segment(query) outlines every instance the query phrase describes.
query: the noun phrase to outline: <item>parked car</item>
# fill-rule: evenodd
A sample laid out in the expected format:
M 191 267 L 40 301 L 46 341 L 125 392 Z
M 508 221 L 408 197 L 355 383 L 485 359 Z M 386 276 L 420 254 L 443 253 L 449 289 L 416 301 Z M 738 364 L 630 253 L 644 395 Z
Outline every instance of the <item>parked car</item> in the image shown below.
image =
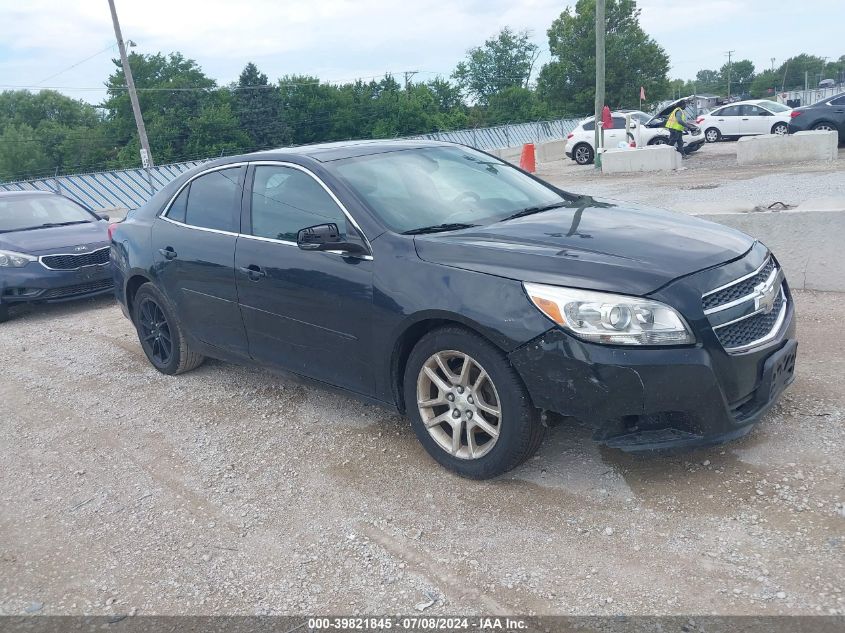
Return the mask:
M 25 303 L 52 303 L 113 292 L 113 277 L 110 265 L 110 253 L 107 217 L 98 215 L 67 198 L 50 192 L 30 191 L 0 192 L 0 322 L 9 318 L 9 306 Z
M 782 135 L 787 133 L 791 110 L 788 106 L 769 100 L 753 100 L 738 102 L 720 107 L 705 115 L 699 116 L 695 121 L 704 131 L 704 136 L 707 142 L 712 143 L 725 139 L 732 139 L 746 136 L 768 134 L 775 134 Z
M 136 327 L 143 352 L 159 372 L 176 375 L 198 367 L 205 356 L 284 369 L 406 413 L 419 440 L 436 461 L 465 477 L 488 478 L 516 467 L 535 452 L 545 435 L 544 410 L 592 422 L 599 442 L 631 452 L 719 443 L 743 435 L 772 406 L 793 378 L 796 344 L 791 295 L 778 262 L 765 246 L 738 231 L 682 214 L 625 206 L 564 191 L 488 154 L 460 146 L 430 141 L 372 141 L 317 145 L 231 157 L 205 164 L 181 175 L 113 229 L 112 243 L 117 299 Z
M 791 113 L 791 119 L 788 124 L 789 132 L 794 133 L 800 131 L 814 130 L 829 131 L 837 131 L 840 143 L 845 142 L 845 92 L 835 96 L 823 99 L 812 105 L 795 108 Z
M 620 142 L 636 141 L 642 145 L 668 144 L 669 132 L 664 126 L 666 119 L 676 105 L 676 101 L 668 105 L 653 116 L 634 110 L 622 110 L 612 112 L 613 128 L 605 131 L 605 148 L 616 148 Z M 591 164 L 595 157 L 594 139 L 595 129 L 594 117 L 587 117 L 567 137 L 565 155 L 581 165 Z M 705 142 L 701 132 L 692 130 L 684 133 L 685 151 L 690 153 L 698 150 Z M 625 114 L 630 114 L 632 121 L 631 132 L 626 137 L 625 128 Z M 690 119 L 694 116 L 691 109 L 687 112 Z

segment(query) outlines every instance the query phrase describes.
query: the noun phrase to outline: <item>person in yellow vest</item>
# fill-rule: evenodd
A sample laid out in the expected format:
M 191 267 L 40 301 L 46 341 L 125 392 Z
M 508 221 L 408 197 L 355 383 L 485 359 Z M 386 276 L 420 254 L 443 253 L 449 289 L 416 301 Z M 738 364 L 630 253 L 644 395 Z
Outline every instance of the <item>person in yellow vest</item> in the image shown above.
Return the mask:
M 669 130 L 669 145 L 674 145 L 678 151 L 685 159 L 687 156 L 684 149 L 684 144 L 683 135 L 684 131 L 693 127 L 687 120 L 685 109 L 687 105 L 686 100 L 680 100 L 667 119 L 664 127 Z

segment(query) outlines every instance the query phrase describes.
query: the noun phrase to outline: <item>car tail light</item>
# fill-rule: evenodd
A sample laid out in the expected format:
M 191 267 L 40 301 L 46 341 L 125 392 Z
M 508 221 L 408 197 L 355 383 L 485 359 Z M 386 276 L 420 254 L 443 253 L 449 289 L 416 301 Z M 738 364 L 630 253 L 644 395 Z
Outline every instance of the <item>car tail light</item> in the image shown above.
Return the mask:
M 567 136 L 567 140 L 572 138 L 574 137 L 574 133 L 569 133 Z
M 794 119 L 795 118 L 801 115 L 802 113 L 801 111 L 797 111 L 793 110 L 790 114 L 790 117 Z
M 703 116 L 698 116 L 695 122 L 697 124 L 701 124 L 705 119 L 705 117 Z
M 110 223 L 108 227 L 108 232 L 107 230 L 109 241 L 113 240 L 113 237 L 114 233 L 118 226 L 118 223 Z

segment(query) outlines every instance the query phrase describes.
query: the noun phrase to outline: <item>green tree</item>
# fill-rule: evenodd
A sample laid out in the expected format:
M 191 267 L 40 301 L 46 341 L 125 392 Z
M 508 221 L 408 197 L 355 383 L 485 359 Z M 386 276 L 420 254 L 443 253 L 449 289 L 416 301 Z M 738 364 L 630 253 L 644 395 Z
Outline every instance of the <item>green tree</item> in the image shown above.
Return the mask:
M 186 58 L 180 53 L 146 55 L 131 53 L 128 58 L 136 85 L 139 91 L 139 100 L 154 160 L 159 164 L 181 160 L 194 154 L 188 148 L 191 134 L 190 121 L 201 113 L 205 105 L 213 101 L 216 82 L 205 75 L 195 61 Z M 136 127 L 125 83 L 124 73 L 118 59 L 114 61 L 117 70 L 108 78 L 107 85 L 108 96 L 104 104 L 112 136 L 121 148 L 117 159 L 120 166 L 137 166 L 141 161 L 136 150 L 138 146 Z M 191 149 L 197 149 L 194 143 Z
M 749 91 L 753 80 L 755 76 L 755 71 L 754 64 L 749 60 L 741 60 L 730 63 L 730 75 L 728 71 L 729 66 L 726 62 L 720 70 L 720 77 L 724 82 L 721 92 L 727 93 L 728 88 L 727 81 L 730 76 L 730 94 L 737 95 L 745 93 Z
M 539 47 L 531 42 L 528 31 L 515 32 L 506 27 L 500 31 L 498 35 L 485 41 L 483 45 L 469 50 L 466 59 L 458 64 L 452 76 L 465 93 L 479 104 L 485 105 L 493 94 L 514 86 L 528 87 L 534 64 L 539 54 Z
M 772 98 L 776 93 L 780 91 L 780 78 L 776 71 L 766 70 L 756 75 L 751 83 L 750 90 L 751 95 L 756 98 Z
M 820 57 L 803 53 L 786 60 L 777 70 L 778 75 L 781 79 L 781 86 L 786 90 L 803 89 L 805 86 L 805 73 L 810 88 L 816 87 L 820 76 L 825 74 L 825 61 Z
M 18 123 L 5 126 L 0 135 L 0 180 L 4 181 L 21 179 L 38 175 L 44 176 L 50 171 L 51 165 L 50 161 L 43 149 L 40 140 L 36 136 L 35 130 L 29 125 L 25 123 Z
M 606 8 L 607 25 L 606 48 L 606 102 L 614 108 L 637 104 L 641 85 L 645 89 L 647 97 L 653 102 L 668 95 L 670 89 L 668 80 L 669 58 L 663 49 L 643 31 L 639 24 L 640 11 L 634 0 L 608 0 Z M 569 7 L 555 20 L 548 31 L 549 45 L 553 60 L 544 66 L 539 75 L 538 87 L 541 97 L 551 105 L 554 110 L 582 115 L 593 110 L 595 89 L 595 0 L 577 0 L 574 10 Z
M 484 114 L 483 123 L 487 125 L 498 125 L 510 122 L 522 122 L 549 118 L 550 114 L 547 105 L 541 101 L 535 91 L 519 86 L 513 86 L 498 92 L 490 97 L 488 106 Z
M 267 75 L 260 72 L 256 65 L 251 62 L 245 66 L 234 89 L 233 110 L 243 130 L 248 136 L 254 149 L 262 149 L 279 145 L 283 137 L 283 124 L 281 118 L 281 98 L 277 88 L 270 85 Z

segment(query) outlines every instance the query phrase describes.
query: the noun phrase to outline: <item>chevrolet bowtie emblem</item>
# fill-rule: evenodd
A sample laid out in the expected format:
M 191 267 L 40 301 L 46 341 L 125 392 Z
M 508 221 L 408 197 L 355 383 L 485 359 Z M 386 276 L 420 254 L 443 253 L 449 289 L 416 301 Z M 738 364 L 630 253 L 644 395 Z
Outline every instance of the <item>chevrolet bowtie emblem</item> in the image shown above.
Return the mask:
M 755 311 L 760 311 L 765 314 L 769 314 L 773 309 L 777 299 L 780 289 L 780 275 L 779 272 L 760 284 L 754 287 L 755 294 L 754 298 L 755 304 Z

